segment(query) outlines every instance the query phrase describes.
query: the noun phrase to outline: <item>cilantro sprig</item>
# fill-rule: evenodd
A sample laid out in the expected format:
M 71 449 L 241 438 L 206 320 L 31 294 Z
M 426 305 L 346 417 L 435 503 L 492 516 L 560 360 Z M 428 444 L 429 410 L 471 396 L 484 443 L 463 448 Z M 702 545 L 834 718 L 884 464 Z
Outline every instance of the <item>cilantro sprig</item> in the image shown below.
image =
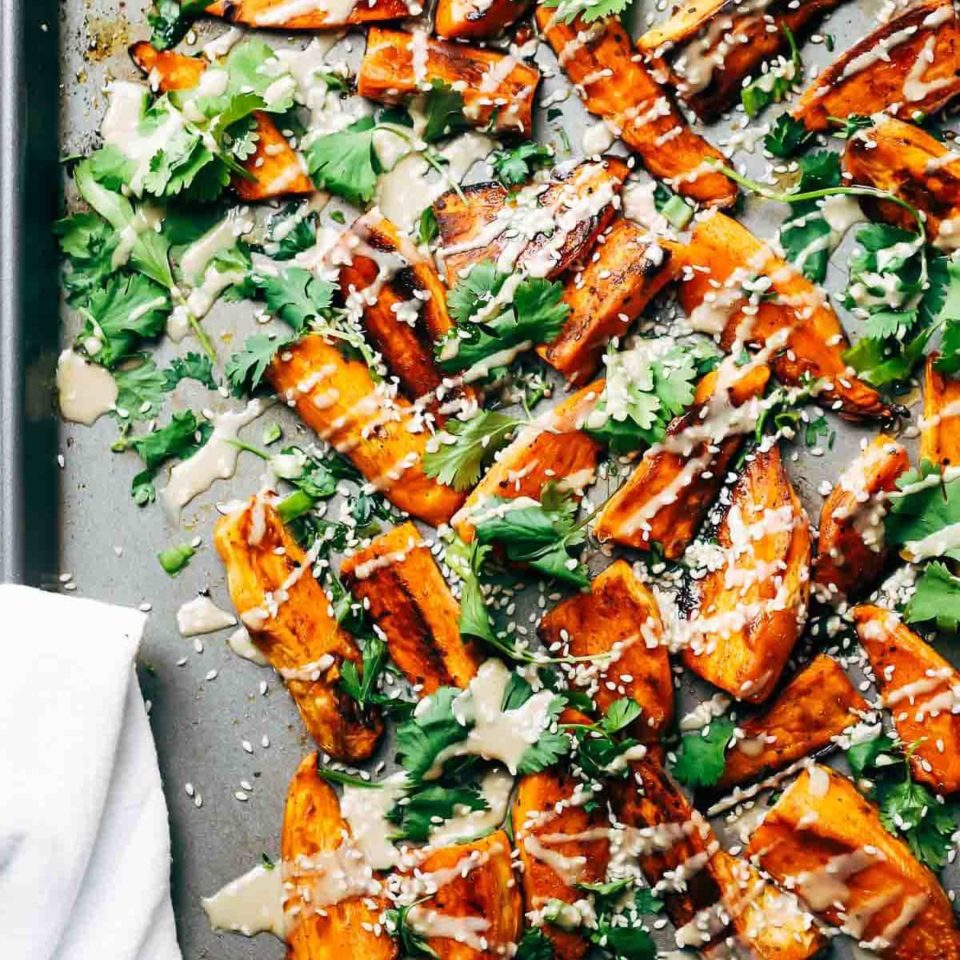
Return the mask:
M 689 733 L 683 735 L 672 771 L 678 781 L 692 788 L 713 786 L 719 781 L 725 771 L 725 754 L 734 732 L 735 725 L 732 720 L 723 717 L 714 719 L 703 730 Z
M 483 467 L 490 463 L 495 453 L 507 443 L 513 434 L 525 421 L 497 411 L 483 410 L 467 420 L 447 420 L 443 431 L 432 440 L 423 460 L 423 469 L 426 474 L 459 491 L 472 488 L 478 481 Z

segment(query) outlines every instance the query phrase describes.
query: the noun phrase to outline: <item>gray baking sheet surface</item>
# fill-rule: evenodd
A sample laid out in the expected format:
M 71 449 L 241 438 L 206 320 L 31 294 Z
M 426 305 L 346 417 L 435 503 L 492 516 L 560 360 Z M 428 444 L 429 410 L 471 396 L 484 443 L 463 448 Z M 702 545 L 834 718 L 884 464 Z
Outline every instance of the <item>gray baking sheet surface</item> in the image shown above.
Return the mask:
M 78 594 L 123 604 L 151 606 L 138 675 L 149 706 L 170 813 L 173 847 L 173 896 L 182 947 L 186 959 L 263 960 L 283 957 L 283 944 L 266 934 L 251 940 L 210 931 L 199 901 L 267 855 L 276 856 L 287 783 L 300 757 L 311 748 L 293 704 L 273 672 L 236 657 L 226 645 L 227 630 L 204 637 L 202 654 L 176 631 L 175 614 L 180 605 L 205 589 L 219 606 L 230 609 L 223 571 L 211 543 L 216 502 L 249 495 L 257 488 L 261 467 L 254 457 L 242 456 L 237 474 L 187 506 L 179 530 L 157 505 L 140 510 L 128 494 L 136 457 L 110 454 L 117 427 L 106 417 L 91 428 L 62 425 L 59 450 L 62 497 L 62 549 L 59 569 L 47 571 L 46 583 L 53 586 L 68 575 Z M 66 154 L 91 149 L 106 103 L 105 87 L 112 78 L 137 79 L 125 48 L 150 33 L 139 0 L 126 4 L 111 0 L 73 1 L 60 6 L 61 22 L 35 38 L 38 44 L 59 39 L 62 66 L 61 149 Z M 823 500 L 817 490 L 823 480 L 835 480 L 873 428 L 857 428 L 830 417 L 837 441 L 820 455 L 800 446 L 797 460 L 788 456 L 788 468 L 814 522 Z M 821 32 L 833 35 L 838 53 L 875 26 L 882 5 L 868 1 L 844 4 L 824 21 Z M 220 304 L 204 322 L 222 354 L 227 354 L 230 334 L 239 339 L 254 327 L 250 304 Z M 157 551 L 197 536 L 202 544 L 189 566 L 175 580 L 165 576 L 156 559 Z M 773 237 L 784 207 L 750 200 L 738 216 L 761 237 Z M 575 157 L 588 118 L 575 96 L 562 103 L 564 125 Z M 276 405 L 248 434 L 257 441 L 262 424 L 280 421 L 289 442 L 305 430 L 286 409 Z M 802 49 L 807 73 L 835 57 L 815 35 Z M 851 237 L 833 257 L 829 289 L 841 287 Z M 762 174 L 767 164 L 759 154 L 738 149 L 733 158 L 751 174 Z M 666 15 L 646 0 L 638 0 L 637 23 L 645 24 Z M 730 142 L 731 126 L 725 121 L 708 128 L 708 136 L 721 147 Z M 677 710 L 691 708 L 701 695 L 685 678 Z M 208 20 L 198 25 L 198 44 L 227 28 Z M 554 55 L 541 43 L 537 60 L 556 71 Z M 306 44 L 310 38 L 273 34 L 270 42 Z M 555 77 L 546 79 L 541 101 L 565 81 Z M 345 40 L 355 58 L 363 48 L 361 34 Z M 189 385 L 180 385 L 175 404 L 190 404 Z M 771 123 L 777 108 L 755 121 L 752 129 Z M 943 874 L 949 888 L 957 882 L 952 866 Z M 666 930 L 657 938 L 669 950 L 673 936 Z M 553 135 L 541 116 L 540 131 L 549 140 Z M 70 341 L 74 326 L 66 323 L 63 340 Z

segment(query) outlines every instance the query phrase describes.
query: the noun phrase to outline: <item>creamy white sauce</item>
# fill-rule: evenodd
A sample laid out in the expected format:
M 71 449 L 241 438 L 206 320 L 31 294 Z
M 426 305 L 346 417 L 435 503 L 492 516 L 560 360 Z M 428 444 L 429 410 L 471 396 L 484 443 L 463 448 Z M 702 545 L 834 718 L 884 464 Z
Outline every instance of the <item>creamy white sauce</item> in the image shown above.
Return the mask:
M 207 596 L 201 594 L 192 600 L 185 603 L 178 609 L 176 616 L 177 624 L 180 633 L 184 638 L 214 632 L 237 624 L 236 618 L 230 613 L 220 608 Z
M 261 932 L 269 932 L 282 940 L 286 938 L 289 929 L 288 920 L 283 907 L 285 895 L 281 866 L 277 865 L 271 869 L 264 865 L 257 865 L 247 873 L 229 883 L 211 897 L 202 898 L 201 903 L 211 925 L 214 929 L 240 933 L 249 937 Z
M 64 419 L 74 422 L 91 425 L 101 416 L 115 408 L 118 392 L 118 386 L 113 376 L 106 368 L 88 361 L 69 348 L 60 354 L 56 374 L 60 412 Z
M 227 641 L 229 647 L 235 654 L 260 666 L 267 666 L 269 661 L 259 648 L 255 645 L 245 627 L 240 625 L 229 637 Z
M 341 814 L 350 827 L 353 842 L 362 853 L 366 862 L 374 869 L 381 870 L 390 869 L 399 863 L 399 852 L 390 839 L 390 835 L 396 831 L 396 826 L 386 819 L 386 815 L 403 792 L 406 775 L 402 770 L 379 782 L 378 788 L 366 788 L 345 785 L 340 802 Z
M 500 769 L 493 769 L 486 773 L 480 783 L 480 791 L 487 804 L 487 809 L 458 812 L 443 823 L 431 829 L 429 843 L 432 848 L 466 840 L 485 833 L 499 826 L 505 819 L 514 781 L 512 776 Z

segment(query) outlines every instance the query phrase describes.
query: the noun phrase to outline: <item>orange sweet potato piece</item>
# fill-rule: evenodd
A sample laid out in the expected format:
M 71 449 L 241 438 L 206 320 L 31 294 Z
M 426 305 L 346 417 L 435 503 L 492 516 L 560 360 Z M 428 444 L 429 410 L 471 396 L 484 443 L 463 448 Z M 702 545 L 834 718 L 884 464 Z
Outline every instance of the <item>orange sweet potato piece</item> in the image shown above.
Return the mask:
M 960 156 L 950 151 L 947 146 L 916 125 L 892 118 L 885 118 L 874 126 L 859 132 L 847 140 L 843 156 L 843 168 L 853 182 L 893 193 L 924 212 L 927 235 L 935 244 L 953 249 L 960 234 Z M 861 196 L 860 203 L 875 219 L 880 219 L 916 233 L 916 221 L 909 211 L 891 201 Z
M 886 494 L 895 489 L 896 479 L 909 468 L 909 458 L 904 446 L 882 433 L 862 452 L 844 472 L 824 503 L 821 511 L 817 552 L 814 561 L 814 586 L 818 596 L 831 602 L 867 592 L 882 575 L 889 553 L 884 549 L 882 524 Z
M 725 770 L 716 787 L 720 791 L 765 777 L 808 755 L 826 748 L 848 727 L 856 723 L 859 715 L 868 711 L 868 704 L 857 692 L 843 670 L 834 659 L 822 654 L 816 657 L 787 684 L 765 710 L 738 724 L 745 734 L 727 753 Z
M 438 0 L 434 15 L 434 27 L 438 36 L 452 40 L 482 40 L 497 36 L 526 13 L 528 4 L 525 0 L 493 0 L 489 3 L 472 0 Z
M 672 675 L 657 601 L 651 591 L 635 577 L 628 563 L 620 558 L 591 582 L 590 591 L 568 598 L 542 617 L 538 630 L 545 644 L 568 643 L 570 655 L 581 657 L 598 656 L 595 669 L 587 670 L 588 692 L 594 696 L 599 710 L 604 713 L 613 701 L 630 696 L 644 709 L 631 730 L 632 735 L 646 742 L 656 742 L 673 717 L 674 697 Z M 618 655 L 606 661 L 598 657 L 614 650 Z
M 574 394 L 556 407 L 529 423 L 498 456 L 450 522 L 465 542 L 473 540 L 473 517 L 484 512 L 491 500 L 525 497 L 539 500 L 546 485 L 552 483 L 565 487 L 577 495 L 593 482 L 601 445 L 581 430 L 586 417 L 593 409 L 603 390 L 603 381 L 598 381 Z
M 348 824 L 341 816 L 338 799 L 332 788 L 317 772 L 318 757 L 314 752 L 302 760 L 290 783 L 286 800 L 281 840 L 282 866 L 286 897 L 284 908 L 289 920 L 287 936 L 287 960 L 322 960 L 335 957 L 363 957 L 372 960 L 395 960 L 398 954 L 397 943 L 385 932 L 374 932 L 381 914 L 390 904 L 379 892 L 380 885 L 363 861 L 354 857 Z M 322 901 L 339 895 L 339 891 L 327 891 L 322 877 L 332 869 L 345 870 L 353 895 L 334 903 Z
M 458 626 L 460 609 L 428 548 L 414 525 L 408 522 L 392 529 L 373 540 L 370 545 L 345 558 L 341 567 L 341 576 L 353 595 L 369 606 L 369 614 L 385 634 L 390 657 L 407 679 L 426 697 L 441 686 L 467 687 L 482 659 L 474 644 L 462 640 Z
M 563 298 L 570 308 L 570 313 L 558 337 L 548 344 L 539 346 L 537 352 L 572 384 L 580 386 L 596 374 L 605 347 L 612 338 L 624 335 L 632 323 L 676 273 L 670 245 L 652 241 L 647 233 L 630 220 L 618 219 L 600 239 L 593 255 L 582 270 L 572 274 L 565 280 Z
M 724 554 L 724 563 L 697 582 L 699 609 L 687 626 L 688 634 L 682 660 L 689 669 L 739 699 L 762 703 L 773 691 L 805 623 L 809 593 L 809 570 L 811 551 L 810 524 L 783 466 L 777 446 L 765 452 L 756 452 L 733 488 L 730 503 L 717 532 L 717 541 Z
M 374 211 L 355 222 L 345 234 L 340 244 L 349 250 L 349 262 L 342 265 L 339 272 L 340 290 L 362 310 L 362 324 L 371 342 L 383 357 L 391 373 L 398 377 L 402 389 L 409 400 L 431 400 L 428 406 L 436 407 L 440 399 L 449 400 L 452 392 L 443 386 L 444 376 L 435 363 L 434 343 L 452 328 L 446 304 L 446 290 L 432 264 L 397 227 Z M 397 269 L 384 278 L 381 265 L 384 259 Z M 415 317 L 412 324 L 404 319 L 412 307 Z M 366 293 L 371 287 L 376 293 Z
M 286 531 L 267 493 L 255 496 L 243 508 L 218 519 L 213 540 L 226 570 L 231 600 L 254 643 L 283 678 L 309 733 L 323 750 L 338 759 L 355 762 L 370 757 L 384 729 L 376 711 L 362 712 L 356 702 L 338 689 L 343 663 L 348 660 L 360 667 L 361 656 L 351 638 L 331 616 L 329 599 L 311 571 L 312 560 Z
M 937 371 L 935 367 L 937 355 L 932 354 L 926 359 L 923 394 L 923 416 L 920 423 L 921 429 L 919 454 L 920 460 L 927 460 L 945 469 L 960 467 L 960 381 Z
M 343 358 L 338 348 L 319 335 L 310 335 L 280 352 L 270 365 L 267 376 L 277 393 L 296 409 L 303 420 L 339 452 L 348 457 L 365 478 L 397 507 L 435 526 L 447 521 L 463 502 L 463 495 L 427 476 L 420 465 L 429 438 L 419 424 L 413 406 L 401 397 L 391 397 L 386 384 L 375 384 L 364 361 Z
M 378 102 L 392 104 L 402 103 L 417 95 L 436 81 L 456 86 L 463 99 L 464 115 L 471 124 L 482 127 L 490 123 L 497 132 L 529 135 L 532 129 L 532 106 L 541 75 L 536 67 L 497 52 L 433 38 L 422 32 L 406 32 L 375 27 L 369 30 L 366 49 L 357 77 L 357 87 L 359 95 Z
M 515 842 L 523 868 L 521 876 L 526 912 L 541 910 L 551 898 L 573 903 L 584 897 L 584 892 L 576 887 L 576 883 L 602 883 L 605 879 L 610 855 L 609 822 L 606 811 L 598 804 L 589 813 L 582 805 L 569 803 L 579 783 L 572 776 L 554 769 L 521 777 L 512 808 L 512 822 Z M 587 939 L 577 930 L 568 931 L 547 922 L 542 929 L 553 945 L 555 956 L 561 960 L 578 960 L 590 949 Z
M 814 913 L 837 927 L 843 924 L 887 960 L 956 960 L 960 955 L 960 940 L 950 902 L 933 874 L 914 859 L 905 843 L 884 830 L 876 808 L 859 793 L 850 780 L 828 767 L 817 765 L 802 772 L 769 811 L 749 842 L 748 851 L 777 882 L 790 885 Z
M 637 41 L 638 48 L 656 63 L 666 66 L 673 87 L 700 119 L 710 122 L 739 100 L 744 80 L 757 72 L 763 62 L 789 51 L 785 28 L 801 37 L 820 16 L 837 6 L 841 0 L 812 0 L 799 4 L 783 0 L 775 0 L 761 8 L 742 5 L 730 0 L 695 0 L 677 5 L 668 19 L 652 28 Z
M 429 854 L 418 868 L 418 874 L 439 874 L 443 881 L 436 893 L 410 908 L 406 921 L 412 929 L 425 935 L 427 944 L 443 960 L 494 960 L 519 939 L 523 916 L 522 897 L 512 871 L 510 840 L 504 830 L 498 830 L 479 840 L 438 849 Z M 449 936 L 431 935 L 438 924 L 434 917 L 460 918 Z M 450 871 L 457 868 L 457 875 L 448 881 Z M 461 936 L 461 940 L 452 939 L 454 931 Z
M 579 17 L 568 25 L 559 21 L 556 9 L 540 4 L 536 12 L 536 20 L 570 80 L 580 92 L 586 108 L 616 129 L 624 143 L 637 153 L 646 169 L 654 176 L 664 180 L 678 192 L 706 205 L 729 207 L 737 197 L 737 186 L 715 167 L 724 162 L 722 155 L 689 127 L 652 74 L 641 62 L 628 35 L 616 16 L 587 25 Z
M 408 3 L 403 0 L 364 0 L 355 4 L 345 13 L 333 12 L 320 2 L 306 6 L 292 3 L 288 0 L 217 0 L 204 9 L 207 14 L 222 18 L 232 23 L 253 27 L 288 31 L 329 29 L 361 23 L 386 21 L 419 14 L 422 8 L 415 2 Z
M 679 288 L 679 298 L 695 329 L 718 335 L 724 350 L 743 345 L 763 350 L 777 378 L 786 384 L 799 385 L 807 373 L 815 379 L 823 378 L 828 385 L 818 395 L 818 400 L 832 410 L 840 400 L 842 416 L 852 419 L 891 417 L 891 410 L 876 391 L 852 374 L 842 357 L 849 344 L 838 319 L 825 295 L 792 266 L 773 254 L 771 250 L 734 219 L 717 213 L 695 222 L 690 243 L 684 254 L 686 263 L 693 268 L 685 272 Z M 757 305 L 749 306 L 743 283 L 761 276 L 769 279 L 771 285 Z
M 751 366 L 740 374 L 729 360 L 721 366 L 722 378 L 715 370 L 698 383 L 694 405 L 687 413 L 674 419 L 668 428 L 665 440 L 647 450 L 637 468 L 601 511 L 595 527 L 597 538 L 649 551 L 653 544 L 660 544 L 667 559 L 678 559 L 695 535 L 723 482 L 727 468 L 742 444 L 744 431 L 753 427 L 732 428 L 725 414 L 729 409 L 757 403 L 769 380 L 769 369 L 763 365 Z
M 960 790 L 960 715 L 953 713 L 960 694 L 960 673 L 929 644 L 914 633 L 893 612 L 871 605 L 861 605 L 854 609 L 853 614 L 859 639 L 871 663 L 884 704 L 891 712 L 899 738 L 904 744 L 917 744 L 909 760 L 914 779 L 927 784 L 940 793 L 954 793 Z
M 623 160 L 611 156 L 598 161 L 584 161 L 572 167 L 555 168 L 548 182 L 531 184 L 512 194 L 499 183 L 482 183 L 444 194 L 434 204 L 448 285 L 452 287 L 474 264 L 484 260 L 493 260 L 506 273 L 522 268 L 537 276 L 556 277 L 587 254 L 601 232 L 609 225 L 614 215 L 613 203 L 630 171 Z M 541 233 L 518 247 L 517 228 L 530 217 L 530 208 L 546 208 L 555 223 L 555 229 L 548 235 Z M 571 218 L 573 223 L 560 222 Z
M 292 195 L 310 194 L 316 189 L 306 172 L 301 158 L 281 133 L 270 115 L 262 111 L 256 111 L 253 116 L 257 127 L 257 140 L 255 152 L 242 163 L 250 178 L 234 175 L 230 183 L 241 199 L 250 202 Z M 201 57 L 190 57 L 171 51 L 158 51 L 149 43 L 142 41 L 132 45 L 129 52 L 134 62 L 148 77 L 153 87 L 163 92 L 190 89 L 196 86 L 208 63 Z
M 620 821 L 635 831 L 628 841 L 639 852 L 639 866 L 650 884 L 662 890 L 667 914 L 677 929 L 677 945 L 698 948 L 707 956 L 726 956 L 723 943 L 732 936 L 748 947 L 749 955 L 766 960 L 805 960 L 820 951 L 826 942 L 792 895 L 776 889 L 745 862 L 721 850 L 709 823 L 696 811 L 656 759 L 649 757 L 631 764 L 632 778 L 612 784 L 614 809 Z
M 819 73 L 815 81 L 806 89 L 791 113 L 811 131 L 829 130 L 832 118 L 844 119 L 852 115 L 871 116 L 885 111 L 907 117 L 935 113 L 960 93 L 960 25 L 950 0 L 924 0 L 905 9 L 882 24 L 846 51 L 831 65 Z

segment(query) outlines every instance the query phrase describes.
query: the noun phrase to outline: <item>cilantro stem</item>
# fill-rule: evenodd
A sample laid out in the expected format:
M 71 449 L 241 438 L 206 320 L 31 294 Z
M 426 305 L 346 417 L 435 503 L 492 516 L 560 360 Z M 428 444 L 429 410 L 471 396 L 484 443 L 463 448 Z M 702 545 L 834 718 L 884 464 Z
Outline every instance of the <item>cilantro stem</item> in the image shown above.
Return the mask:
M 253 454 L 265 461 L 271 460 L 269 453 L 242 440 L 238 439 L 229 438 L 226 442 L 240 450 L 248 452 Z

